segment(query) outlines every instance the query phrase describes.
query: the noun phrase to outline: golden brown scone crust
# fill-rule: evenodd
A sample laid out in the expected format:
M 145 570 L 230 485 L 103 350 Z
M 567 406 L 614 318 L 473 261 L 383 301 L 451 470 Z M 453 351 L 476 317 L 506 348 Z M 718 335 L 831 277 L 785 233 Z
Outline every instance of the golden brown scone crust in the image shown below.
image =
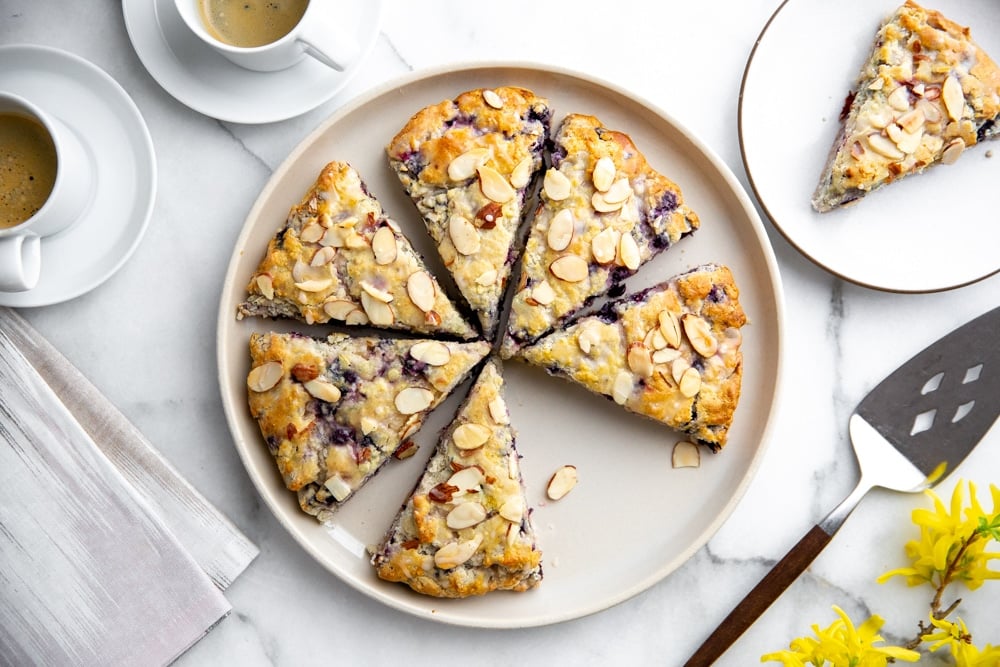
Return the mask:
M 296 334 L 254 333 L 250 339 L 251 370 L 248 379 L 248 405 L 288 489 L 298 492 L 301 509 L 323 520 L 372 476 L 403 441 L 419 429 L 430 410 L 437 406 L 489 352 L 489 344 L 481 341 L 469 343 L 367 338 L 335 334 L 323 341 Z M 395 402 L 402 391 L 412 388 L 426 390 L 427 405 L 419 411 L 403 414 Z M 414 357 L 416 344 L 447 347 L 446 360 L 441 366 L 424 363 Z M 281 366 L 275 385 L 267 387 L 260 386 L 260 369 L 271 362 Z M 327 386 L 315 386 L 312 381 L 335 386 L 332 397 Z
M 651 418 L 690 435 L 692 440 L 716 451 L 724 447 L 740 396 L 742 372 L 741 328 L 748 321 L 739 301 L 739 291 L 730 270 L 724 266 L 704 265 L 632 296 L 610 302 L 597 314 L 577 319 L 565 329 L 554 332 L 520 351 L 522 359 L 610 398 L 630 411 Z
M 918 173 L 933 165 L 953 163 L 967 147 L 998 131 L 992 124 L 1000 111 L 1000 68 L 971 38 L 969 29 L 955 23 L 937 11 L 924 8 L 909 0 L 884 22 L 877 35 L 871 57 L 862 70 L 852 95 L 853 100 L 813 198 L 813 207 L 822 213 L 855 202 L 872 191 L 905 176 Z
M 540 207 L 536 213 L 521 261 L 518 290 L 513 297 L 509 322 L 501 353 L 506 358 L 513 356 L 521 345 L 535 340 L 570 317 L 594 298 L 605 293 L 647 261 L 699 227 L 699 217 L 685 204 L 680 188 L 650 165 L 629 136 L 622 132 L 608 129 L 593 115 L 571 114 L 564 119 L 555 138 L 556 154 L 543 182 Z M 610 181 L 623 184 L 629 194 L 620 207 L 598 212 L 594 198 L 606 195 L 595 186 L 595 168 L 601 160 L 613 164 Z M 589 270 L 580 280 L 565 279 L 553 266 L 556 261 L 564 262 L 569 255 L 580 259 Z M 550 231 L 569 215 L 575 228 L 567 246 L 554 242 Z M 564 197 L 549 183 L 557 175 L 569 183 L 569 195 Z M 609 238 L 610 253 L 601 254 L 597 246 Z M 622 246 L 629 241 L 634 252 L 630 260 Z M 603 187 L 610 192 L 619 186 Z
M 328 163 L 300 204 L 293 207 L 283 228 L 270 240 L 266 253 L 247 286 L 248 298 L 239 308 L 238 317 L 253 315 L 292 317 L 310 324 L 334 321 L 405 330 L 425 334 L 441 334 L 468 339 L 476 336 L 476 332 L 462 317 L 396 223 L 386 216 L 380 204 L 367 190 L 358 172 L 345 162 Z M 415 283 L 422 279 L 425 291 L 429 289 L 426 301 L 416 298 Z
M 379 577 L 389 581 L 405 583 L 419 593 L 438 597 L 461 598 L 500 590 L 525 591 L 541 582 L 541 552 L 537 549 L 509 416 L 502 394 L 503 381 L 496 361 L 487 364 L 453 422 L 442 436 L 435 454 L 429 461 L 425 472 L 372 559 Z M 489 435 L 485 443 L 475 449 L 463 449 L 457 445 L 456 432 L 469 425 L 484 428 Z M 470 509 L 473 504 L 475 518 L 483 518 L 472 525 L 449 524 L 449 520 Z
M 444 262 L 453 275 L 458 288 L 479 317 L 484 333 L 490 337 L 496 328 L 502 296 L 510 274 L 511 263 L 519 251 L 517 230 L 523 220 L 525 195 L 543 162 L 542 153 L 549 129 L 550 111 L 547 100 L 522 87 L 469 90 L 452 99 L 420 109 L 388 144 L 386 150 L 389 163 L 420 212 Z M 481 185 L 483 177 L 476 168 L 487 169 L 508 185 L 499 194 Z M 456 239 L 453 224 L 462 228 L 469 240 Z M 456 216 L 466 222 L 452 221 Z M 457 167 L 464 159 L 466 167 Z

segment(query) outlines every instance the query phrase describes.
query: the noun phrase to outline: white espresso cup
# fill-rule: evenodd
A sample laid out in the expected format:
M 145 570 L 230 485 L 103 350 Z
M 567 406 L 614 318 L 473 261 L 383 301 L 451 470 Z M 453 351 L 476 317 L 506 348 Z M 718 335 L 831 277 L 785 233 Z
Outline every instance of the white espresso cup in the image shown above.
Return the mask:
M 247 69 L 265 72 L 282 70 L 291 67 L 308 55 L 337 71 L 342 71 L 359 57 L 360 49 L 357 40 L 341 26 L 341 3 L 332 0 L 316 0 L 310 2 L 298 23 L 288 32 L 274 41 L 260 46 L 245 47 L 235 46 L 218 38 L 209 31 L 202 17 L 200 5 L 203 0 L 175 0 L 177 11 L 189 29 L 210 47 L 236 64 Z
M 20 115 L 36 122 L 47 132 L 55 147 L 56 167 L 54 184 L 44 204 L 27 219 L 11 227 L 0 228 L 0 291 L 20 292 L 32 289 L 37 285 L 41 274 L 41 238 L 54 235 L 67 229 L 83 216 L 89 203 L 93 186 L 92 171 L 86 150 L 73 130 L 23 97 L 0 91 L 0 114 Z

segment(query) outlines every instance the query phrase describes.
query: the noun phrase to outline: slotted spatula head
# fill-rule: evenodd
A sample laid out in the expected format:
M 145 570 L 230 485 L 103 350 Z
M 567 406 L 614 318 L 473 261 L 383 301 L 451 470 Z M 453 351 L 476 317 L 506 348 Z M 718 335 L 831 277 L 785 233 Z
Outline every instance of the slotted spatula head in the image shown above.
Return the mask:
M 887 377 L 869 393 L 857 407 L 856 412 L 925 475 L 939 479 L 959 465 L 990 428 L 1000 414 L 1000 308 L 995 308 L 946 335 L 916 355 Z

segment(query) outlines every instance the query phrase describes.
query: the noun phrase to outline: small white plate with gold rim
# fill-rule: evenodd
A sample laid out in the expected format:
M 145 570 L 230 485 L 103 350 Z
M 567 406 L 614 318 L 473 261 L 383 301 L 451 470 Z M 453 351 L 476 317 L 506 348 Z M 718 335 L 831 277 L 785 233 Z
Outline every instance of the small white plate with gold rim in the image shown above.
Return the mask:
M 246 124 L 257 124 L 281 121 L 303 114 L 328 101 L 356 75 L 376 42 L 380 29 L 383 0 L 343 0 L 343 19 L 345 27 L 353 31 L 360 45 L 360 56 L 341 73 L 309 57 L 290 68 L 276 72 L 256 72 L 239 67 L 199 40 L 183 22 L 172 0 L 122 0 L 126 28 L 136 53 L 152 77 L 173 97 L 190 108 L 210 117 L 225 121 Z
M 953 166 L 934 166 L 922 174 L 901 179 L 841 210 L 820 214 L 812 209 L 810 200 L 839 127 L 838 116 L 870 49 L 880 23 L 898 7 L 902 0 L 844 0 L 833 4 L 822 0 L 785 0 L 765 26 L 747 63 L 740 99 L 739 130 L 742 155 L 751 185 L 768 217 L 789 242 L 817 265 L 846 280 L 880 290 L 911 293 L 941 291 L 972 283 L 1000 271 L 1000 225 L 996 224 L 992 194 L 1000 178 L 1000 154 L 1000 143 L 986 143 L 970 148 Z M 1000 3 L 989 0 L 937 0 L 932 7 L 955 21 L 971 28 L 972 37 L 996 60 L 1000 57 Z
M 134 102 L 117 82 L 100 68 L 79 56 L 51 47 L 31 45 L 0 45 L 0 90 L 16 93 L 36 102 L 61 120 L 78 135 L 86 150 L 95 176 L 93 192 L 87 208 L 72 227 L 41 241 L 42 273 L 38 286 L 23 292 L 0 292 L 0 305 L 15 307 L 44 306 L 69 300 L 96 288 L 115 273 L 133 253 L 145 232 L 152 214 L 157 184 L 157 170 L 152 140 L 144 120 Z

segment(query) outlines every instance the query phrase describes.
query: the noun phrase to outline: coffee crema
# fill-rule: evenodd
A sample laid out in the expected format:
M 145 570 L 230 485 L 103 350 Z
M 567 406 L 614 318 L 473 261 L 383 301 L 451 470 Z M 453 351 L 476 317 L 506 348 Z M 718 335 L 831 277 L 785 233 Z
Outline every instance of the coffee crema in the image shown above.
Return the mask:
M 58 162 L 54 144 L 47 130 L 36 120 L 22 114 L 0 111 L 0 229 L 15 227 L 29 219 L 44 205 L 52 191 L 56 177 Z
M 244 48 L 262 46 L 278 40 L 287 34 L 298 24 L 306 10 L 310 0 L 199 0 L 200 15 L 207 30 L 215 38 L 230 45 Z

